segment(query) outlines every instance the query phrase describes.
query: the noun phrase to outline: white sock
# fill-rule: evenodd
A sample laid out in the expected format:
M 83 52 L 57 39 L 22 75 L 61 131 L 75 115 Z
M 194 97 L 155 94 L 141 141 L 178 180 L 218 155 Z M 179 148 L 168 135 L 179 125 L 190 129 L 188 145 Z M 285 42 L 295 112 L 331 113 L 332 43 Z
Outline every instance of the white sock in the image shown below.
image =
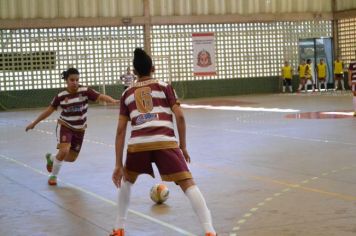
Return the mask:
M 121 180 L 121 186 L 118 190 L 118 215 L 116 225 L 117 229 L 118 228 L 124 229 L 124 226 L 127 218 L 128 208 L 130 203 L 131 189 L 132 185 L 130 182 Z
M 283 94 L 285 91 L 285 86 L 283 86 L 283 90 L 282 88 Z
M 194 185 L 186 189 L 185 194 L 188 198 L 189 199 L 192 206 L 199 219 L 199 220 L 203 227 L 206 233 L 210 232 L 215 234 L 216 232 L 214 228 L 213 229 L 211 214 L 207 206 L 204 198 L 198 187 Z
M 52 169 L 51 176 L 57 176 L 61 168 L 63 161 L 59 161 L 56 157 L 53 157 L 53 165 Z
M 342 90 L 345 90 L 344 83 L 343 79 L 341 79 Z
M 318 85 L 319 88 L 319 91 L 321 91 L 321 83 L 319 83 L 319 87 Z
M 289 86 L 290 92 L 293 92 L 292 86 Z
M 353 96 L 353 104 L 354 110 L 356 113 L 356 96 Z

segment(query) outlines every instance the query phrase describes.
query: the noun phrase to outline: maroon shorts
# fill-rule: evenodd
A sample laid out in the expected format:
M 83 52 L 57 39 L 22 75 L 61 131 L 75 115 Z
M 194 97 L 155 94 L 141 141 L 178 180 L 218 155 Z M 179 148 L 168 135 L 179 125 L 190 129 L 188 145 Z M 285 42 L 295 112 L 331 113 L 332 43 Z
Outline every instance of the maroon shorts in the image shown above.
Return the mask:
M 134 183 L 140 174 L 148 174 L 154 177 L 154 172 L 152 167 L 152 163 L 155 163 L 157 167 L 161 177 L 162 181 L 173 181 L 175 182 L 186 179 L 191 179 L 192 177 L 184 157 L 180 149 L 178 148 L 174 148 L 172 149 L 165 149 L 149 151 L 130 153 L 128 152 L 126 157 L 125 170 L 130 182 Z
M 65 144 L 70 144 L 70 149 L 76 153 L 79 154 L 79 153 L 81 149 L 84 137 L 85 131 L 75 131 L 63 125 L 59 125 L 60 129 L 59 134 L 59 142 L 58 146 Z

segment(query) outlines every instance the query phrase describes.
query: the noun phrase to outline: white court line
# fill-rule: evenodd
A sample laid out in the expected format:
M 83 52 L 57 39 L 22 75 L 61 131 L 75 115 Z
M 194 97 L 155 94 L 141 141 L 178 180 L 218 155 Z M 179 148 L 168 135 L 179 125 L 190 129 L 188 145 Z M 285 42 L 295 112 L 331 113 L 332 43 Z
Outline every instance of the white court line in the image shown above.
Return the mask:
M 334 115 L 338 115 L 353 116 L 354 114 L 354 112 L 321 112 L 321 114 L 327 114 Z
M 198 236 L 194 234 L 177 227 L 168 223 L 159 220 L 149 216 L 137 211 L 129 209 L 129 212 L 135 215 L 155 223 L 182 234 L 182 235 L 193 236 Z M 93 192 L 84 189 L 73 184 L 62 181 L 60 179 L 56 179 L 60 182 L 75 189 L 80 191 L 93 197 L 114 206 L 118 205 L 115 202 L 105 198 Z M 12 158 L 0 154 L 0 158 L 7 161 L 11 162 L 26 168 L 36 173 L 46 176 L 48 176 L 48 174 L 43 172 L 44 171 L 39 170 L 28 165 L 27 164 Z
M 294 139 L 295 140 L 308 141 L 326 143 L 340 144 L 345 145 L 355 146 L 355 143 L 349 142 L 342 142 L 334 140 L 322 139 L 312 138 L 308 138 L 293 136 L 284 135 L 280 134 L 274 134 L 265 132 L 255 131 L 238 130 L 232 129 L 220 129 L 216 128 L 206 127 L 195 125 L 188 125 L 190 124 L 186 125 L 189 127 L 207 130 L 222 131 L 224 131 L 232 133 L 237 133 L 255 135 L 261 135 L 273 137 L 282 138 Z
M 254 111 L 273 112 L 287 113 L 290 112 L 300 112 L 300 110 L 291 109 L 273 108 L 254 107 L 250 107 L 232 106 L 219 106 L 203 105 L 185 104 L 181 104 L 182 109 L 183 108 L 198 109 L 218 110 L 223 110 L 242 111 Z

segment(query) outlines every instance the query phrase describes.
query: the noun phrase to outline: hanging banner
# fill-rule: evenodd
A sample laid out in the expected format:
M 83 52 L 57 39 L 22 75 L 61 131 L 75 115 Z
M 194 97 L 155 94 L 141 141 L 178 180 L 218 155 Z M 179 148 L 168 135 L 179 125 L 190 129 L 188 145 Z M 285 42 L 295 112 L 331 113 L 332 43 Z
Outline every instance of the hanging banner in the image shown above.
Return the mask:
M 193 64 L 194 62 L 193 70 L 194 76 L 212 76 L 216 75 L 215 58 L 214 33 L 192 33 L 193 49 Z

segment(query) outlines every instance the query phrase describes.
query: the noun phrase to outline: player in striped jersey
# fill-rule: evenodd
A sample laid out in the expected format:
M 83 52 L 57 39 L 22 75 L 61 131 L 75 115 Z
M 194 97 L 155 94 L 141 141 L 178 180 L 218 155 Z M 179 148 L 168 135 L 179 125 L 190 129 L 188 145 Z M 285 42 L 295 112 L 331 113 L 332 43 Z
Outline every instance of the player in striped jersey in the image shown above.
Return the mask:
M 118 101 L 109 96 L 101 94 L 90 88 L 79 85 L 79 71 L 74 68 L 70 68 L 62 73 L 63 77 L 68 87 L 63 91 L 57 94 L 45 111 L 40 114 L 35 121 L 31 122 L 26 128 L 26 131 L 32 129 L 41 121 L 45 119 L 53 113 L 59 106 L 62 110 L 62 111 L 58 120 L 59 132 L 59 142 L 57 146 L 59 150 L 55 157 L 52 157 L 51 154 L 46 154 L 47 165 L 47 169 L 50 173 L 48 181 L 49 185 L 57 185 L 57 176 L 60 170 L 63 161 L 74 162 L 79 155 L 84 137 L 86 127 L 88 104 L 89 101 L 101 101 L 111 103 L 118 103 Z
M 187 165 L 191 160 L 186 148 L 186 128 L 184 116 L 175 92 L 172 86 L 168 84 L 151 77 L 151 75 L 154 71 L 152 64 L 152 59 L 141 49 L 137 48 L 134 53 L 134 58 L 133 62 L 135 74 L 138 76 L 138 81 L 133 85 L 124 91 L 120 103 L 120 112 L 116 138 L 116 165 L 112 177 L 114 184 L 119 187 L 118 202 L 118 215 L 116 228 L 111 235 L 116 236 L 124 236 L 124 226 L 127 216 L 131 192 L 131 188 L 140 174 L 148 174 L 154 177 L 154 173 L 152 167 L 152 163 L 155 163 L 163 181 L 172 181 L 179 185 L 189 200 L 199 219 L 202 224 L 206 236 L 215 236 L 216 234 L 212 224 L 211 215 L 203 196 L 194 181 L 191 173 Z M 123 154 L 126 132 L 126 128 L 129 121 L 131 124 L 131 135 L 128 141 L 127 155 L 125 165 L 123 163 Z M 173 117 L 175 117 L 179 136 L 179 144 L 174 132 L 174 128 Z
M 353 94 L 353 98 L 354 114 L 353 114 L 356 118 L 356 59 L 352 61 L 351 60 L 348 70 L 348 82 L 350 87 L 351 87 Z M 356 55 L 356 50 L 355 53 Z

